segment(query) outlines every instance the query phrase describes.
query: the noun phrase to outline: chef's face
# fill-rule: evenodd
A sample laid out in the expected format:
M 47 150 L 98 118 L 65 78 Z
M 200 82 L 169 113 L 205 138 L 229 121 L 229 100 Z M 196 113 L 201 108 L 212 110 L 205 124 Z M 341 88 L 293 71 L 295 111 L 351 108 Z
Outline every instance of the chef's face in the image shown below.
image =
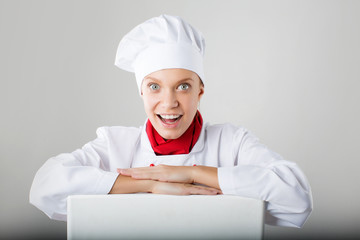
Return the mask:
M 145 111 L 152 125 L 161 136 L 166 139 L 177 139 L 186 131 L 191 124 L 197 111 L 198 104 L 204 92 L 204 88 L 197 74 L 188 70 L 176 68 L 172 69 L 166 69 L 157 71 L 150 74 L 145 77 L 142 83 L 142 95 Z

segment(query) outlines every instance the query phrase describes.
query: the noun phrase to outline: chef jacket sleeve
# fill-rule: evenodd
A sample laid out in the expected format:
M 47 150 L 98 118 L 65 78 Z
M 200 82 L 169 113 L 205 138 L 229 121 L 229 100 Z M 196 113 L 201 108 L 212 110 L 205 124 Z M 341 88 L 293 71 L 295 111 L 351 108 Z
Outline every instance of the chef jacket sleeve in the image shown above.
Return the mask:
M 235 161 L 235 166 L 231 166 L 219 167 L 218 172 L 219 184 L 221 189 L 224 194 L 237 195 L 245 197 L 260 199 L 265 201 L 266 206 L 265 223 L 271 225 L 297 227 L 302 227 L 312 210 L 312 196 L 310 187 L 306 178 L 300 169 L 295 163 L 284 160 L 281 156 L 269 150 L 266 146 L 262 145 L 254 135 L 247 131 L 242 130 L 238 130 L 234 136 L 232 148 Z
M 46 161 L 44 165 L 39 169 L 35 176 L 30 192 L 30 203 L 37 207 L 53 219 L 66 221 L 67 203 L 67 196 L 72 195 L 101 194 L 107 194 L 111 189 L 119 173 L 109 172 L 109 163 L 107 147 L 107 140 L 104 127 L 97 130 L 97 138 L 93 141 L 88 143 L 79 149 L 71 153 L 61 154 Z

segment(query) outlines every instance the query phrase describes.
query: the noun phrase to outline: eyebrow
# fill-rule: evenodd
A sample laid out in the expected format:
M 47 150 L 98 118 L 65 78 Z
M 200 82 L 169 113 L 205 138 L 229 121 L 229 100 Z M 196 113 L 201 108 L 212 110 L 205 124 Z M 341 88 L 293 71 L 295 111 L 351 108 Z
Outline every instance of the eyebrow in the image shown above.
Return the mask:
M 147 77 L 143 80 L 151 79 L 149 80 L 157 81 L 161 82 L 162 81 L 156 78 L 152 77 L 148 76 L 150 77 Z M 195 80 L 189 77 L 187 78 L 181 79 L 177 81 L 178 82 L 176 83 L 185 81 L 189 80 L 193 81 Z

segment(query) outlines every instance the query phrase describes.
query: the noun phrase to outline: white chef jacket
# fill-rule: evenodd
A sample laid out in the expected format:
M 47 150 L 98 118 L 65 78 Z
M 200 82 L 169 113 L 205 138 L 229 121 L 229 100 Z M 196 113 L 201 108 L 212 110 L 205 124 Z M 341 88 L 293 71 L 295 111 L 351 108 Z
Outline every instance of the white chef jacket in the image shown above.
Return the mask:
M 310 187 L 303 173 L 295 163 L 284 160 L 281 156 L 269 150 L 266 146 L 262 145 L 254 135 L 244 128 L 226 124 L 211 125 L 204 123 L 198 140 L 189 154 L 171 155 L 163 155 L 157 156 L 153 151 L 144 126 L 139 128 L 118 126 L 110 127 L 101 127 L 97 129 L 97 138 L 71 153 L 65 153 L 49 159 L 37 172 L 30 191 L 30 202 L 44 212 L 53 219 L 66 221 L 67 207 L 67 199 L 68 195 L 108 194 L 112 187 L 118 175 L 117 168 L 123 168 L 146 167 L 152 164 L 156 165 L 161 164 L 181 166 L 205 165 L 218 168 L 218 181 L 223 194 L 227 194 L 264 200 L 266 204 L 266 213 L 265 222 L 271 225 L 301 227 L 304 223 L 312 210 L 312 197 Z

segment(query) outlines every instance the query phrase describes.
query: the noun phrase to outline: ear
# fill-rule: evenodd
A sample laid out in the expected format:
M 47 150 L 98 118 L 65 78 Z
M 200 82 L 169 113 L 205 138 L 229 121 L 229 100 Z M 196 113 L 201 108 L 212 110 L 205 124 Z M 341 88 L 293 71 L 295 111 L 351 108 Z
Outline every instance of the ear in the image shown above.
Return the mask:
M 140 93 L 142 100 L 143 98 L 143 89 L 142 91 L 143 83 L 145 78 L 144 78 L 141 83 L 140 88 Z
M 204 93 L 204 85 L 202 84 L 200 84 L 200 88 L 198 98 L 199 102 Z

